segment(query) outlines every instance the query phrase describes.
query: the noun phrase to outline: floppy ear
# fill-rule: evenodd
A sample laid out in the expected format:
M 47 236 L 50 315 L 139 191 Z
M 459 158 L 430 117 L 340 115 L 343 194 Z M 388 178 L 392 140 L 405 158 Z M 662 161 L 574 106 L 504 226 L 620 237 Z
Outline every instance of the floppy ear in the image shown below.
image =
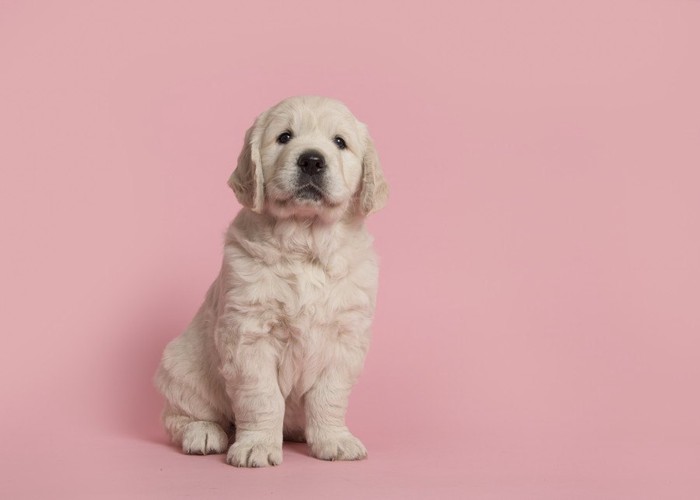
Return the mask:
M 241 204 L 255 212 L 261 213 L 264 205 L 264 184 L 260 154 L 261 118 L 259 117 L 253 126 L 248 129 L 245 135 L 243 148 L 239 155 L 236 168 L 229 179 L 228 184 L 232 189 Z
M 388 196 L 388 186 L 384 178 L 377 153 L 372 140 L 367 133 L 366 138 L 365 152 L 363 158 L 363 173 L 360 194 L 360 210 L 364 215 L 368 215 L 381 209 L 386 203 Z

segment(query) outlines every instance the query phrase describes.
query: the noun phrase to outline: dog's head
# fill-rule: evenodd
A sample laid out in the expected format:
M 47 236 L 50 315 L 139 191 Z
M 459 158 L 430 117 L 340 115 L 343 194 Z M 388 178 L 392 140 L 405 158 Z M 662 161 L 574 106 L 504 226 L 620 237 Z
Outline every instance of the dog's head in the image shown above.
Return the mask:
M 348 213 L 366 215 L 379 209 L 384 205 L 388 192 L 375 149 L 365 125 L 359 122 L 341 102 L 323 97 L 294 97 L 285 100 L 260 115 L 246 134 L 243 149 L 239 155 L 237 167 L 228 181 L 240 203 L 258 213 L 266 212 L 277 218 L 302 217 L 318 217 L 327 221 L 336 221 Z

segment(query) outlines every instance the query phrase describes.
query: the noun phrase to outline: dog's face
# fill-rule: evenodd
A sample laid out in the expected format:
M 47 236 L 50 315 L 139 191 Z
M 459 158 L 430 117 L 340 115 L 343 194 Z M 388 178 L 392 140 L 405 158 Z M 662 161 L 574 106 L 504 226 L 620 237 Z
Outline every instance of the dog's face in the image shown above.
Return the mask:
M 387 189 L 374 148 L 365 126 L 356 119 L 341 102 L 321 97 L 295 97 L 283 101 L 258 117 L 255 123 L 247 132 L 243 150 L 240 154 L 237 167 L 229 181 L 239 201 L 256 212 L 265 212 L 277 218 L 301 217 L 306 218 L 317 216 L 326 221 L 336 221 L 348 213 L 368 214 L 382 207 L 387 195 Z

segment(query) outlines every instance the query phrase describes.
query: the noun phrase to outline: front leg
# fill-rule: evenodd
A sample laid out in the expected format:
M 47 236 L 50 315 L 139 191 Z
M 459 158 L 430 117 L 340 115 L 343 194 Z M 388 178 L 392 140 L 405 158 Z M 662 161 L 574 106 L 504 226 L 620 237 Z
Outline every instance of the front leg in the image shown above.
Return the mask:
M 236 430 L 235 441 L 228 450 L 227 463 L 240 467 L 262 467 L 281 464 L 282 460 L 282 438 L 284 411 L 284 399 L 280 391 L 277 379 L 276 356 L 273 346 L 267 341 L 261 339 L 252 343 L 239 346 L 236 356 L 236 363 L 227 370 L 227 391 L 232 401 Z
M 310 390 L 306 393 L 304 402 L 307 423 L 306 430 L 306 438 L 314 457 L 325 460 L 358 460 L 367 457 L 367 452 L 361 441 L 351 434 L 345 422 L 345 416 L 350 392 L 355 379 L 357 370 L 333 363 L 322 372 Z M 363 357 L 358 360 L 361 367 Z M 358 359 L 352 362 L 357 363 Z

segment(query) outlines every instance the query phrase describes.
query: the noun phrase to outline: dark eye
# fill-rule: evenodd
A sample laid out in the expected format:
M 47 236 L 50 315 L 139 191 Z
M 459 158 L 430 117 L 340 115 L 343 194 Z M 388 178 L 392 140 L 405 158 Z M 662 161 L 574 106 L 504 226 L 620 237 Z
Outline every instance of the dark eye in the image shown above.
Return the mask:
M 289 132 L 284 132 L 277 137 L 277 142 L 281 144 L 285 144 L 289 142 L 292 138 L 292 134 Z
M 343 148 L 344 150 L 347 146 L 345 141 L 342 137 L 338 136 L 336 136 L 333 140 L 337 147 L 342 150 Z

